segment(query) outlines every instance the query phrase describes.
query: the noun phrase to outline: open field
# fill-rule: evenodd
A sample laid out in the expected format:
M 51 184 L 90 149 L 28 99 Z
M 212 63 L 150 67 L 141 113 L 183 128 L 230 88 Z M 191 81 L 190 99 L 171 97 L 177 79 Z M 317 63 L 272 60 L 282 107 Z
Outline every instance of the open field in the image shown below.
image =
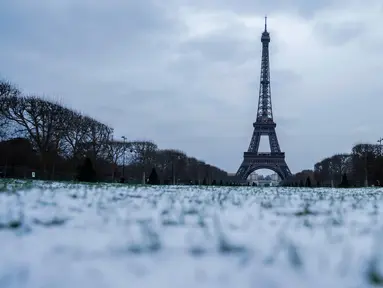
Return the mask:
M 14 181 L 8 183 L 3 181 L 0 186 L 0 287 L 93 287 L 311 287 L 371 287 L 375 284 L 383 284 L 383 245 L 382 218 L 383 191 L 375 188 L 355 189 L 258 188 L 254 187 L 130 186 L 107 184 L 84 185 L 80 184 Z

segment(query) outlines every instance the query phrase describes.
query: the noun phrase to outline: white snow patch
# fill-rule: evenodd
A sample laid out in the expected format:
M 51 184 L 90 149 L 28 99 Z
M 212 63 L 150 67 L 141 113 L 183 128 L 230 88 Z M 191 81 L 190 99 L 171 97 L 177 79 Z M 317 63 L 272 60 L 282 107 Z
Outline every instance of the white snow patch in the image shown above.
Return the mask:
M 383 281 L 383 266 L 381 226 L 383 220 L 381 207 L 383 200 L 381 189 L 346 189 L 262 188 L 247 187 L 133 186 L 96 184 L 92 185 L 17 181 L 0 187 L 0 287 L 125 287 L 319 287 L 370 287 L 373 282 Z

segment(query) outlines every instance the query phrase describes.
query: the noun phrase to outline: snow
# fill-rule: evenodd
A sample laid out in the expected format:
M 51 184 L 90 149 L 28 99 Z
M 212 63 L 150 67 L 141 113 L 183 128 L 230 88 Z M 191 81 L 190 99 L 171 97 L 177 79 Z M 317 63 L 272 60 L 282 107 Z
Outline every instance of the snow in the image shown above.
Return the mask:
M 382 190 L 374 188 L 357 189 L 222 187 L 165 186 L 131 186 L 116 184 L 103 184 L 87 185 L 81 184 L 14 181 L 6 185 L 0 182 L 0 287 L 93 287 L 242 287 L 371 287 L 383 277 L 382 204 Z

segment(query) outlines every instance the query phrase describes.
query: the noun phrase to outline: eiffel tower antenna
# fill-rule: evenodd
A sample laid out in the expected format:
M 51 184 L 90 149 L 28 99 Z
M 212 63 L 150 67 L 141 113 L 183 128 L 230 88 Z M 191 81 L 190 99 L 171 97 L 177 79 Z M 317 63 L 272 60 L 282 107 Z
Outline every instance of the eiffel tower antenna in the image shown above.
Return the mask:
M 281 151 L 275 130 L 276 124 L 273 119 L 273 115 L 271 99 L 270 71 L 269 56 L 269 51 L 270 35 L 267 29 L 267 16 L 265 16 L 265 29 L 261 36 L 262 52 L 259 97 L 256 121 L 253 124 L 254 129 L 250 144 L 247 152 L 244 152 L 244 159 L 237 172 L 236 175 L 243 182 L 247 181 L 247 177 L 253 172 L 259 169 L 269 169 L 277 173 L 282 180 L 284 180 L 291 175 L 291 173 L 285 160 L 285 153 Z M 269 136 L 270 153 L 259 153 L 259 148 L 260 140 L 263 135 Z

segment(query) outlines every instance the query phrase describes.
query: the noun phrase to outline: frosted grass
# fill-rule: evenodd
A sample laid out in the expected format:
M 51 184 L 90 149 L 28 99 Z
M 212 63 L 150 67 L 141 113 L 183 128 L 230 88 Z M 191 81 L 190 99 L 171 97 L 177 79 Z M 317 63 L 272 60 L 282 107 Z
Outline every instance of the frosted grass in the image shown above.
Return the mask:
M 381 235 L 382 218 L 382 190 L 369 188 L 363 189 L 350 189 L 258 188 L 253 187 L 129 186 L 106 184 L 84 185 L 80 184 L 14 181 L 0 186 L 0 287 L 225 287 L 372 287 L 383 282 L 383 239 Z

